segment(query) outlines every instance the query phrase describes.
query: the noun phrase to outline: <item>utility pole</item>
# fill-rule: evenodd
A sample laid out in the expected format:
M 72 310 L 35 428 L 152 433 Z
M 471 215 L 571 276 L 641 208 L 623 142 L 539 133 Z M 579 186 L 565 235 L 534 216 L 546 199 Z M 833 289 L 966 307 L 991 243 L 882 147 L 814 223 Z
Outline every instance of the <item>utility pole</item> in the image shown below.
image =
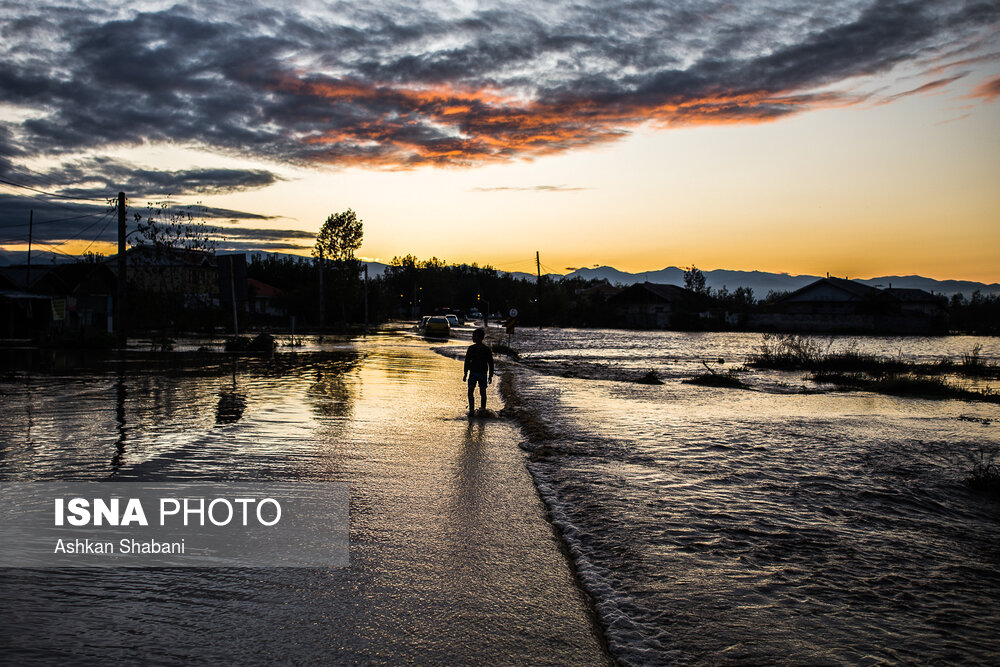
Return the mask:
M 234 255 L 230 254 L 228 257 L 229 261 L 230 285 L 230 291 L 232 304 L 233 318 L 233 331 L 234 338 L 238 338 L 239 334 L 237 308 L 237 304 L 235 287 L 234 264 Z
M 324 268 L 324 256 L 322 246 L 319 249 L 319 313 L 320 327 L 322 330 L 325 326 L 325 311 Z
M 364 266 L 364 327 L 365 335 L 367 335 L 369 326 L 368 292 L 368 280 L 369 276 L 368 271 L 368 265 L 367 262 Z
M 33 237 L 33 208 L 29 212 L 29 236 L 28 240 L 27 263 L 25 291 L 30 291 L 31 259 L 31 249 Z
M 126 251 L 126 212 L 125 207 L 126 197 L 124 192 L 119 192 L 117 204 L 118 222 L 117 289 L 117 299 L 115 304 L 118 346 L 122 349 L 126 348 L 127 340 L 125 323 L 126 313 L 125 303 L 126 295 L 127 266 Z
M 539 251 L 536 251 L 536 268 L 537 272 L 536 287 L 536 307 L 538 315 L 538 328 L 542 330 L 541 289 L 540 257 Z

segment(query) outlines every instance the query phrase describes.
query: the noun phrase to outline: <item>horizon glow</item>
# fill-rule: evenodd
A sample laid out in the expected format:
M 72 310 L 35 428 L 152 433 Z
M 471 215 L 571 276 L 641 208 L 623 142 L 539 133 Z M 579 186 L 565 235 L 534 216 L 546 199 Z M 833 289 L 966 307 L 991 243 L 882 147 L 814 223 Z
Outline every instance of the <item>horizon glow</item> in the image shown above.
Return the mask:
M 294 10 L 270 6 L 275 24 L 302 29 L 287 39 L 241 10 L 180 5 L 100 11 L 80 2 L 87 20 L 18 7 L 10 10 L 52 39 L 32 47 L 19 34 L 4 50 L 22 87 L 9 86 L 0 105 L 0 177 L 71 195 L 125 189 L 136 206 L 163 196 L 235 212 L 212 221 L 232 236 L 228 247 L 308 254 L 313 234 L 329 214 L 352 207 L 366 223 L 360 257 L 384 262 L 406 254 L 532 273 L 536 250 L 547 273 L 605 264 L 633 274 L 675 266 L 859 277 L 918 274 L 933 278 L 1000 282 L 1000 30 L 1000 10 L 975 11 L 958 2 L 893 5 L 843 1 L 827 7 L 799 4 L 674 3 L 651 9 L 597 3 L 544 8 L 505 2 L 471 11 L 451 4 L 348 6 Z M 129 108 L 123 111 L 74 104 L 71 95 L 88 95 L 70 85 L 110 66 L 125 89 L 113 95 Z M 133 69 L 111 45 L 85 41 L 85 35 L 115 36 L 122 27 L 153 39 L 135 56 L 147 70 Z M 43 240 L 65 252 L 114 252 L 112 231 L 71 241 L 70 224 Z M 3 250 L 24 249 L 23 239 L 12 238 L 25 203 L 0 202 Z M 28 80 L 25 57 L 51 62 L 52 71 Z M 161 111 L 152 100 L 173 95 L 187 105 Z M 313 26 L 328 38 L 310 37 L 304 27 Z M 253 44 L 259 53 L 232 61 Z M 110 143 L 120 127 L 133 133 Z

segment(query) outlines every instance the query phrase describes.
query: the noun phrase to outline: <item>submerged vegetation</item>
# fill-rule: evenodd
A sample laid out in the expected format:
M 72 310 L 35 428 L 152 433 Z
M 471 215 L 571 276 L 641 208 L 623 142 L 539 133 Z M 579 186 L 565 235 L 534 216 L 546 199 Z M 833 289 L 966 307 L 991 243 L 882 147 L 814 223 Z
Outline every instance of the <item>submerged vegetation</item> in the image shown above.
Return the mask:
M 731 371 L 726 373 L 704 373 L 687 380 L 683 380 L 682 383 L 704 386 L 746 389 L 750 388 L 748 384 L 736 376 Z
M 966 486 L 973 491 L 1000 497 L 1000 468 L 995 461 L 996 451 L 988 453 L 984 450 L 980 449 L 978 459 L 974 461 L 972 471 L 965 481 Z
M 701 361 L 707 370 L 707 372 L 683 381 L 683 383 L 702 386 L 749 389 L 749 385 L 736 375 L 741 369 L 733 368 L 721 373 L 712 368 L 707 362 Z M 725 363 L 720 358 L 719 363 Z
M 815 338 L 794 334 L 769 334 L 764 336 L 757 352 L 749 356 L 747 362 L 751 367 L 781 370 L 811 371 L 814 382 L 836 385 L 840 389 L 861 390 L 899 396 L 909 396 L 936 399 L 956 399 L 1000 403 L 1000 394 L 989 388 L 978 389 L 959 386 L 948 380 L 946 376 L 957 376 L 981 379 L 1000 379 L 1000 365 L 984 361 L 980 355 L 982 347 L 978 344 L 964 354 L 958 363 L 945 359 L 933 363 L 909 361 L 900 356 L 891 358 L 860 351 L 858 341 L 851 341 L 845 349 L 837 351 L 826 350 Z
M 660 378 L 658 373 L 653 369 L 651 369 L 635 381 L 637 382 L 635 383 L 651 385 L 662 385 L 665 383 Z
M 890 374 L 880 377 L 869 377 L 862 373 L 817 373 L 812 376 L 815 382 L 833 384 L 842 389 L 852 389 L 870 391 L 889 395 L 906 396 L 934 399 L 956 399 L 1000 403 L 1000 394 L 987 389 L 981 390 L 968 389 L 954 385 L 939 377 L 904 374 Z
M 964 353 L 959 363 L 946 359 L 931 363 L 908 361 L 901 356 L 894 358 L 886 357 L 861 351 L 857 340 L 850 342 L 844 350 L 830 351 L 828 345 L 826 349 L 813 337 L 797 334 L 765 334 L 756 352 L 748 356 L 747 362 L 751 367 L 779 370 L 804 370 L 819 373 L 865 373 L 875 377 L 904 374 L 937 375 L 951 374 L 982 378 L 1000 378 L 1000 364 L 986 362 L 980 357 L 981 345 L 977 344 L 972 350 Z

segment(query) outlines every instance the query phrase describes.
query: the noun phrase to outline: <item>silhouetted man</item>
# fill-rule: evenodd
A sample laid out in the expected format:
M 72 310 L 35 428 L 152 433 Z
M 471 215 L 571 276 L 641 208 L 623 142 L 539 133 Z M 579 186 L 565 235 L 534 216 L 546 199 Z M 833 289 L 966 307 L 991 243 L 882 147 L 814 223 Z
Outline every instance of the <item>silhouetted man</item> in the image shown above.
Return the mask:
M 476 329 L 473 333 L 473 345 L 469 346 L 465 355 L 463 381 L 468 381 L 468 394 L 469 416 L 473 416 L 475 412 L 475 400 L 474 395 L 476 384 L 480 386 L 481 406 L 481 411 L 485 412 L 487 399 L 487 385 L 493 382 L 494 370 L 494 362 L 492 351 L 483 342 L 486 333 L 484 329 Z

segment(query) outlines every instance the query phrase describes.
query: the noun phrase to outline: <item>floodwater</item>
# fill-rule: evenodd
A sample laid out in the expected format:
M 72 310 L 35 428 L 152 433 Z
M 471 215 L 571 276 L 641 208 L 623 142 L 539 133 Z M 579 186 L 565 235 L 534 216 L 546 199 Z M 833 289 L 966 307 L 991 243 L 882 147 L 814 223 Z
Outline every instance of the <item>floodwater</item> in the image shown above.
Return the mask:
M 557 524 L 565 534 L 587 590 L 593 595 L 615 657 L 633 664 L 766 664 L 997 663 L 1000 653 L 1000 500 L 971 493 L 962 483 L 980 454 L 1000 451 L 1000 407 L 994 404 L 928 400 L 823 390 L 800 373 L 752 371 L 741 376 L 753 390 L 698 387 L 678 382 L 705 371 L 704 360 L 717 369 L 741 364 L 761 341 L 755 334 L 524 330 L 511 343 L 525 355 L 518 372 L 521 396 L 555 432 L 554 455 L 528 464 Z M 985 360 L 1000 359 L 998 339 L 952 338 L 824 338 L 817 341 L 835 350 L 854 344 L 864 351 L 920 361 L 958 360 L 978 343 Z M 667 383 L 657 387 L 621 381 L 654 369 Z
M 0 636 L 9 655 L 46 661 L 154 658 L 163 661 L 516 663 L 599 664 L 606 661 L 578 583 L 588 592 L 613 657 L 624 664 L 801 664 L 996 663 L 1000 655 L 1000 500 L 972 493 L 963 483 L 979 454 L 1000 451 L 1000 409 L 997 405 L 829 391 L 800 373 L 750 371 L 742 375 L 752 390 L 699 387 L 680 383 L 706 369 L 739 366 L 760 342 L 760 335 L 522 329 L 512 339 L 523 361 L 505 364 L 523 401 L 553 432 L 552 453 L 527 463 L 522 450 L 537 447 L 508 419 L 467 422 L 459 356 L 466 341 L 425 341 L 413 335 L 376 336 L 363 341 L 306 341 L 304 348 L 280 348 L 272 360 L 196 354 L 197 341 L 174 354 L 134 355 L 124 364 L 47 356 L 32 363 L 6 358 L 16 370 L 0 379 L 0 480 L 345 480 L 351 483 L 351 570 L 250 570 L 66 572 L 21 570 L 0 577 Z M 820 338 L 831 350 L 847 347 L 917 361 L 956 360 L 979 344 L 985 361 L 1000 359 L 1000 339 L 952 338 Z M 575 577 L 555 542 L 536 488 L 568 549 Z M 660 387 L 632 382 L 651 369 L 666 381 Z
M 273 664 L 277 663 L 608 664 L 587 600 L 577 584 L 524 464 L 518 426 L 501 419 L 467 420 L 460 363 L 432 351 L 433 343 L 413 337 L 382 335 L 356 340 L 308 340 L 302 348 L 281 348 L 271 359 L 196 353 L 200 341 L 164 355 L 133 351 L 125 362 L 39 352 L 34 360 L 14 351 L 2 361 L 10 371 L 0 378 L 0 481 L 59 480 L 171 481 L 261 480 L 345 481 L 350 483 L 350 569 L 193 569 L 7 570 L 0 573 L 0 663 L 113 663 L 117 662 Z M 491 390 L 492 407 L 499 408 L 499 397 Z

